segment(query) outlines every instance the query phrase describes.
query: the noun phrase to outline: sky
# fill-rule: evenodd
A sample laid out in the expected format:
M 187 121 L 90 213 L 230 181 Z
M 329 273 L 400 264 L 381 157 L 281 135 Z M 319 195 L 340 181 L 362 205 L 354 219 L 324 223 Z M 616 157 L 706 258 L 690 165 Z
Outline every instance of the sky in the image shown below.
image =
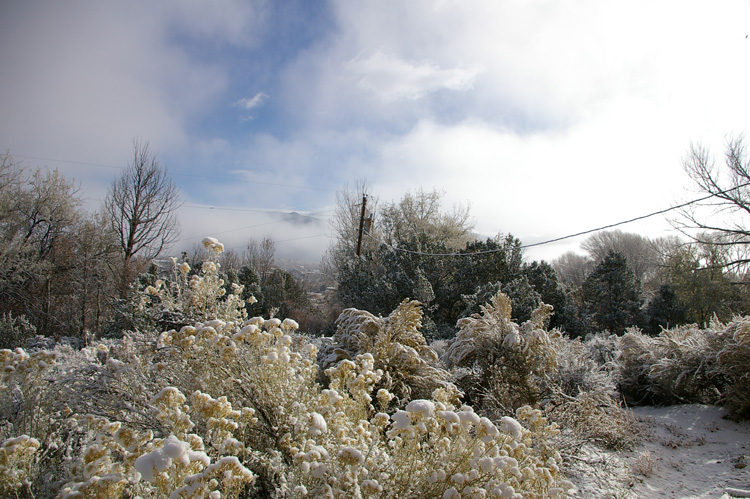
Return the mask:
M 249 238 L 273 237 L 278 257 L 318 261 L 330 243 L 330 225 L 337 192 L 365 180 L 381 203 L 399 201 L 408 191 L 443 191 L 443 209 L 468 205 L 476 232 L 483 237 L 510 233 L 529 245 L 638 217 L 699 197 L 681 166 L 691 142 L 704 144 L 721 160 L 726 137 L 749 133 L 750 113 L 750 0 L 635 0 L 369 1 L 347 0 L 181 0 L 110 2 L 89 1 L 13 0 L 0 3 L 0 147 L 28 167 L 56 168 L 76 182 L 88 211 L 98 210 L 110 184 L 129 162 L 135 139 L 148 142 L 179 188 L 184 203 L 180 211 L 182 234 L 173 254 L 211 235 L 240 252 Z M 579 249 L 583 236 L 527 249 L 527 259 L 553 259 L 566 251 Z M 651 237 L 669 234 L 669 221 L 662 215 L 617 228 Z

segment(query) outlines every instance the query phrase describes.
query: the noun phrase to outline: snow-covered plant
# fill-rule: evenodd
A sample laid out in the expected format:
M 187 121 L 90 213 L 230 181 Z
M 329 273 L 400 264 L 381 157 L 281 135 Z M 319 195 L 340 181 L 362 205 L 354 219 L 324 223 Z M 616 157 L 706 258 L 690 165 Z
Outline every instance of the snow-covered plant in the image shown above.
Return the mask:
M 455 407 L 456 392 L 448 388 L 438 388 L 430 399 L 416 399 L 391 416 L 385 412 L 395 395 L 380 386 L 386 372 L 376 367 L 375 356 L 368 352 L 339 362 L 325 372 L 330 382 L 326 389 L 317 384 L 316 348 L 304 342 L 293 348 L 294 321 L 254 318 L 239 325 L 217 321 L 163 334 L 160 341 L 164 348 L 172 346 L 188 359 L 187 369 L 196 364 L 213 366 L 201 376 L 207 390 L 221 390 L 228 398 L 215 398 L 204 390 L 174 401 L 175 411 L 162 411 L 160 418 L 184 433 L 198 430 L 213 451 L 235 455 L 253 471 L 265 488 L 273 488 L 279 496 L 386 497 L 439 497 L 447 494 L 515 496 L 516 492 L 540 497 L 561 485 L 555 451 L 546 443 L 556 430 L 546 423 L 530 431 L 511 418 L 503 419 L 499 429 L 487 419 L 475 414 L 469 406 Z M 177 415 L 189 415 L 194 427 L 177 422 Z M 531 411 L 528 421 L 540 421 L 541 413 Z M 208 407 L 217 412 L 209 417 Z M 169 400 L 177 394 L 170 390 Z
M 170 434 L 167 438 L 154 438 L 152 431 L 139 432 L 103 418 L 87 416 L 80 422 L 92 436 L 84 446 L 80 454 L 71 462 L 70 473 L 74 479 L 63 486 L 58 497 L 68 499 L 86 497 L 119 497 L 126 496 L 183 498 L 222 497 L 237 497 L 247 484 L 252 483 L 254 476 L 236 457 L 224 456 L 213 463 L 205 450 L 202 438 L 194 433 L 185 435 L 184 440 Z M 166 398 L 166 405 L 180 401 L 179 397 Z
M 8 348 L 10 349 L 24 346 L 26 340 L 35 336 L 37 331 L 35 326 L 27 320 L 24 315 L 14 317 L 12 313 L 3 313 L 0 319 L 0 348 Z
M 318 384 L 317 348 L 295 332 L 299 326 L 294 320 L 256 317 L 245 320 L 207 319 L 164 332 L 156 339 L 139 332 L 128 332 L 120 339 L 97 342 L 79 351 L 59 346 L 55 352 L 3 351 L 2 395 L 11 418 L 1 428 L 5 453 L 0 461 L 0 470 L 7 478 L 3 491 L 45 497 L 137 497 L 146 498 L 227 497 L 545 497 L 564 494 L 570 485 L 559 475 L 560 456 L 550 442 L 558 430 L 536 409 L 525 407 L 494 422 L 457 403 L 457 390 L 446 382 L 426 396 L 398 405 L 396 393 L 388 390 L 402 374 L 395 371 L 402 361 L 408 375 L 431 372 L 415 370 L 400 356 L 378 368 L 376 354 L 387 360 L 390 351 L 378 340 L 363 338 L 362 349 L 326 369 L 327 385 Z M 420 315 L 416 304 L 405 306 L 380 323 L 380 335 L 398 341 L 408 356 L 430 355 L 422 338 L 417 338 Z M 219 280 L 205 279 L 202 285 L 212 287 L 208 295 L 219 301 Z
M 750 396 L 747 388 L 750 378 L 750 317 L 736 317 L 728 325 L 715 320 L 706 328 L 701 329 L 694 325 L 686 325 L 663 331 L 655 337 L 645 335 L 633 327 L 619 341 L 619 387 L 622 394 L 630 404 L 654 404 L 699 403 L 724 405 L 732 417 L 742 419 L 750 417 Z
M 39 440 L 23 434 L 17 437 L 7 439 L 0 443 L 0 492 L 6 497 L 13 495 L 21 495 L 22 490 L 29 491 L 31 485 L 30 478 L 35 459 L 35 455 L 40 446 Z
M 20 347 L 14 350 L 0 349 L 0 415 L 2 423 L 0 427 L 0 436 L 7 437 L 26 433 L 32 436 L 43 435 L 47 428 L 52 411 L 49 405 L 50 383 L 46 378 L 51 367 L 55 364 L 56 353 L 44 350 L 29 353 Z
M 399 400 L 407 401 L 411 398 L 427 398 L 437 388 L 449 388 L 449 373 L 440 367 L 437 354 L 428 344 L 421 332 L 423 312 L 420 302 L 413 300 L 405 300 L 387 317 L 377 317 L 369 312 L 352 308 L 346 309 L 341 313 L 336 322 L 337 329 L 333 337 L 333 349 L 330 355 L 323 360 L 323 366 L 330 365 L 343 359 L 350 359 L 361 353 L 368 353 L 373 356 L 375 368 L 383 370 L 383 378 L 378 386 L 396 395 Z
M 564 454 L 575 454 L 583 443 L 591 443 L 601 448 L 617 451 L 625 449 L 631 449 L 640 442 L 642 431 L 640 424 L 628 411 L 624 409 L 615 397 L 608 391 L 583 391 L 574 396 L 559 395 L 545 407 L 545 411 L 549 418 L 555 422 L 568 433 L 555 440 Z
M 619 346 L 619 340 L 620 336 L 605 331 L 603 332 L 591 333 L 587 334 L 584 340 L 584 345 L 588 353 L 587 357 L 590 358 L 603 368 L 614 373 L 617 369 L 617 362 L 620 355 Z
M 726 388 L 723 392 L 721 401 L 732 416 L 738 419 L 750 419 L 750 367 L 750 317 L 743 317 L 734 319 L 722 332 L 724 342 L 721 349 L 717 354 L 718 366 L 726 381 Z
M 154 368 L 144 368 L 143 386 L 124 393 L 131 410 L 118 412 L 124 420 L 81 413 L 85 408 L 118 407 L 116 403 L 80 405 L 72 398 L 73 409 L 58 415 L 76 435 L 57 452 L 67 457 L 66 482 L 58 485 L 58 497 L 234 497 L 257 493 L 281 497 L 478 497 L 543 497 L 561 493 L 569 486 L 558 474 L 559 456 L 548 440 L 558 431 L 544 420 L 539 411 L 527 408 L 494 424 L 467 406 L 455 406 L 455 392 L 440 388 L 428 399 L 416 399 L 394 413 L 384 412 L 395 395 L 384 389 L 375 389 L 385 374 L 374 366 L 374 357 L 367 352 L 342 361 L 328 370 L 329 385 L 325 389 L 317 383 L 316 348 L 293 337 L 296 322 L 256 318 L 240 323 L 209 321 L 162 334 L 156 356 L 147 343 L 133 342 L 123 349 L 116 346 L 123 340 L 90 347 L 77 358 L 96 369 L 87 371 L 82 365 L 76 372 L 90 372 L 89 384 L 75 385 L 92 397 L 104 397 L 106 392 L 97 388 L 97 377 L 135 376 L 127 364 L 142 367 L 136 357 L 149 359 Z M 19 445 L 5 462 L 8 476 L 26 477 L 33 452 L 21 457 Z M 176 371 L 195 368 L 203 365 L 200 378 Z M 149 418 L 128 418 L 131 412 L 150 412 Z M 136 390 L 152 393 L 146 401 Z M 60 470 L 42 469 L 40 475 Z
M 716 404 L 719 400 L 724 378 L 720 371 L 716 369 L 716 354 L 724 342 L 724 335 L 711 328 L 701 329 L 694 325 L 688 325 L 662 331 L 658 336 L 653 337 L 642 334 L 637 328 L 631 328 L 620 340 L 620 391 L 629 403 L 634 404 L 650 403 L 655 404 L 694 403 Z
M 446 350 L 446 356 L 453 367 L 468 369 L 458 373 L 468 373 L 459 382 L 459 387 L 466 391 L 470 398 L 488 406 L 494 406 L 504 413 L 511 413 L 517 406 L 538 404 L 548 391 L 552 376 L 558 371 L 556 344 L 563 336 L 556 330 L 549 332 L 544 329 L 545 322 L 552 312 L 552 306 L 542 304 L 532 314 L 530 320 L 519 326 L 511 320 L 511 303 L 509 298 L 500 292 L 487 304 L 480 307 L 481 313 L 458 321 L 459 332 Z
M 619 403 L 613 371 L 613 362 L 607 361 L 601 365 L 602 353 L 600 340 L 604 337 L 588 338 L 585 345 L 577 338 L 573 340 L 563 337 L 556 341 L 558 371 L 552 376 L 551 397 L 544 406 L 545 414 L 553 421 L 569 432 L 560 439 L 568 449 L 560 449 L 574 453 L 583 442 L 593 443 L 606 449 L 619 450 L 633 447 L 640 435 L 638 424 Z M 592 359 L 592 354 L 597 357 L 599 361 Z M 604 345 L 609 345 L 609 341 L 605 339 Z
M 141 290 L 140 298 L 144 306 L 150 309 L 150 313 L 160 317 L 160 323 L 168 323 L 183 325 L 203 320 L 218 319 L 228 321 L 242 320 L 247 317 L 242 296 L 243 286 L 231 283 L 231 292 L 227 293 L 226 284 L 220 273 L 219 255 L 224 251 L 224 246 L 214 238 L 208 237 L 202 240 L 208 254 L 207 260 L 203 262 L 199 271 L 191 273 L 191 268 L 187 262 L 178 262 L 177 258 L 172 258 L 172 277 L 166 280 L 160 279 Z

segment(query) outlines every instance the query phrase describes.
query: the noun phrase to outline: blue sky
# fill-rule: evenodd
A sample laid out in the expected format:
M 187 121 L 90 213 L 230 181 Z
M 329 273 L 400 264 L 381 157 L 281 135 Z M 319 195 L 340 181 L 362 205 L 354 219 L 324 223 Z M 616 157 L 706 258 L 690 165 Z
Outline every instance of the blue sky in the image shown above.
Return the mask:
M 0 146 L 30 166 L 56 167 L 78 182 L 89 210 L 97 210 L 110 182 L 129 159 L 134 138 L 148 140 L 183 192 L 181 247 L 188 247 L 209 234 L 240 250 L 249 237 L 274 237 L 279 256 L 299 255 L 317 261 L 329 243 L 327 218 L 332 212 L 336 191 L 365 178 L 382 202 L 397 201 L 410 189 L 444 190 L 445 208 L 468 203 L 479 234 L 512 233 L 528 244 L 636 217 L 697 197 L 687 182 L 680 162 L 692 140 L 709 145 L 720 160 L 725 136 L 749 131 L 750 119 L 750 2 L 746 0 L 686 1 L 351 1 L 112 1 L 4 1 L 0 7 L 0 109 Z M 552 258 L 581 243 L 578 239 L 528 250 L 529 258 Z M 619 228 L 656 237 L 669 228 L 661 217 Z M 317 223 L 301 225 L 289 220 L 290 210 L 313 215 Z

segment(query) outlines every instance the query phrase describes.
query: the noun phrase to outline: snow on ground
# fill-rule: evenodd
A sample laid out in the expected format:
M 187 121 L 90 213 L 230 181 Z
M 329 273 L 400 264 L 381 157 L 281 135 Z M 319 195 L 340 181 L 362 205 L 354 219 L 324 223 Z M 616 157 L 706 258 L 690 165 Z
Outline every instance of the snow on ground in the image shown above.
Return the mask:
M 723 418 L 725 412 L 720 408 L 702 405 L 685 405 L 666 407 L 642 407 L 631 409 L 631 413 L 642 423 L 644 433 L 641 445 L 630 452 L 610 453 L 591 447 L 581 448 L 567 471 L 579 489 L 573 497 L 588 498 L 702 498 L 729 499 L 735 497 L 750 497 L 750 422 L 737 423 Z

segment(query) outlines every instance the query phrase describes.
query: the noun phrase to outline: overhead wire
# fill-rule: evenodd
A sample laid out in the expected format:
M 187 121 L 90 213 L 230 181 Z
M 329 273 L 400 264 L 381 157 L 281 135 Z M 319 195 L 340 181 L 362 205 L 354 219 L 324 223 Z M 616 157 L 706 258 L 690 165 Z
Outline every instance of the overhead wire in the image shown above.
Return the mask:
M 703 197 L 644 215 L 636 217 L 623 221 L 551 239 L 536 243 L 521 245 L 519 249 L 525 249 L 549 244 L 612 228 L 648 218 L 692 205 L 730 192 L 741 188 L 750 186 L 750 181 L 728 189 L 716 192 Z M 372 234 L 368 234 L 369 237 L 395 251 L 422 256 L 451 257 L 462 257 L 496 253 L 506 251 L 502 248 L 472 252 L 457 253 L 455 252 L 449 253 L 430 253 L 396 247 L 374 237 Z
M 750 181 L 743 184 L 702 197 L 694 200 L 623 221 L 535 243 L 521 245 L 520 249 L 525 249 L 549 244 L 612 228 L 648 218 L 692 205 L 750 185 Z M 176 172 L 170 172 L 171 175 L 235 182 L 314 190 L 337 192 L 333 189 L 255 181 L 240 179 L 234 179 Z M 470 256 L 495 253 L 505 250 L 501 248 L 474 252 L 454 253 L 430 253 L 396 247 L 378 239 L 370 233 L 366 235 L 371 238 L 395 251 L 424 256 L 439 256 L 443 257 L 456 256 Z M 123 167 L 95 163 L 81 162 L 14 154 L 13 156 L 21 158 L 101 167 L 123 169 Z M 185 205 L 189 207 L 212 209 L 219 209 L 235 211 L 249 211 L 261 212 L 265 210 L 245 208 L 237 208 L 191 205 Z M 224 231 L 216 234 L 232 232 L 269 224 L 278 223 L 291 220 L 291 218 L 262 224 Z M 192 236 L 187 238 L 181 238 L 182 241 L 203 236 Z M 321 237 L 327 234 L 323 234 L 315 236 L 307 236 L 299 239 L 313 237 Z M 287 241 L 298 239 L 298 238 L 283 240 Z
M 242 179 L 233 179 L 203 175 L 169 171 L 169 175 L 233 182 L 238 182 L 279 187 L 304 189 L 331 192 L 337 192 L 334 189 L 266 182 L 254 181 Z M 25 155 L 13 154 L 13 157 L 42 161 L 46 161 L 71 164 L 124 170 L 124 167 L 104 164 L 78 161 L 74 161 Z M 268 209 L 239 208 L 233 207 L 211 206 L 192 204 L 183 204 L 184 207 L 203 209 L 265 213 L 269 213 Z M 281 223 L 295 219 L 296 217 L 290 217 L 279 220 L 232 229 L 214 233 L 215 235 L 230 233 L 266 225 Z M 323 210 L 304 215 L 319 220 L 316 216 L 332 212 L 333 210 Z M 180 238 L 177 242 L 182 242 L 204 237 L 204 235 L 198 235 Z M 323 234 L 309 237 L 321 237 L 326 234 Z M 296 238 L 287 240 L 295 240 Z
M 258 181 L 234 178 L 227 178 L 179 172 L 168 170 L 170 175 L 223 181 L 230 182 L 237 182 L 261 185 L 289 188 L 312 190 L 330 192 L 336 192 L 336 189 L 287 184 Z M 95 163 L 65 160 L 24 155 L 12 154 L 13 157 L 20 158 L 71 164 L 119 169 L 124 169 L 125 167 Z

